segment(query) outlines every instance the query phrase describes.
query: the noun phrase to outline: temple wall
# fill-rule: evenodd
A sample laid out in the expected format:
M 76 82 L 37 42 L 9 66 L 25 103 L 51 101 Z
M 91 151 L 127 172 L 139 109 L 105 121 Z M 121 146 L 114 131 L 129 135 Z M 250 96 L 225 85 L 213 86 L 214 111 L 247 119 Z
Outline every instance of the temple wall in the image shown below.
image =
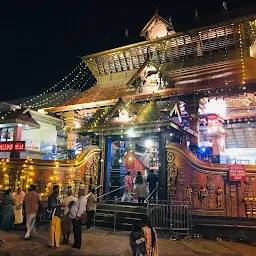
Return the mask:
M 75 160 L 61 161 L 41 160 L 27 159 L 8 159 L 8 161 L 4 159 L 1 161 L 0 182 L 0 189 L 5 189 L 9 187 L 15 190 L 18 186 L 22 187 L 23 191 L 27 191 L 31 183 L 32 184 L 38 184 L 38 192 L 44 197 L 51 193 L 53 185 L 58 184 L 62 194 L 70 185 L 73 189 L 75 194 L 77 194 L 80 187 L 85 188 L 87 193 L 89 193 L 90 188 L 98 186 L 98 176 L 100 169 L 100 158 L 101 150 L 95 146 L 90 147 L 86 152 L 82 152 Z
M 189 151 L 178 144 L 172 143 L 166 146 L 167 152 L 168 194 L 170 199 L 182 201 L 191 201 L 193 214 L 196 215 L 221 216 L 239 217 L 256 218 L 256 184 L 255 180 L 256 176 L 256 166 L 245 166 L 246 174 L 246 180 L 242 181 L 231 181 L 229 177 L 229 165 L 213 164 L 198 159 Z

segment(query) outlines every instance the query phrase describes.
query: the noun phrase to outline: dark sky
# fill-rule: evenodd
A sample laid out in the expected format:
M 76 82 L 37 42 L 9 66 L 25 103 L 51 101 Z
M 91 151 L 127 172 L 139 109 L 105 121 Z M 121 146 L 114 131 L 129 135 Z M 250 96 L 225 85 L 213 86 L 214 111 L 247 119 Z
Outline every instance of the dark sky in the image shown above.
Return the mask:
M 127 28 L 134 42 L 142 41 L 138 34 L 154 14 L 157 5 L 159 15 L 167 19 L 171 14 L 176 31 L 192 24 L 195 7 L 198 9 L 199 17 L 203 20 L 211 15 L 217 22 L 222 8 L 222 1 L 216 0 L 157 1 L 157 4 L 153 4 L 148 1 L 96 1 L 86 0 L 80 1 L 76 0 L 64 1 L 51 0 L 47 1 L 31 1 L 27 0 L 13 1 L 6 1 L 2 0 L 0 8 L 0 34 L 0 84 L 1 88 L 0 101 L 38 94 L 44 91 L 60 80 L 76 66 L 80 61 L 79 57 L 90 53 L 94 53 L 111 48 L 115 45 L 125 45 L 124 36 L 125 28 Z M 226 0 L 228 9 L 235 9 L 247 6 L 248 10 L 255 0 Z

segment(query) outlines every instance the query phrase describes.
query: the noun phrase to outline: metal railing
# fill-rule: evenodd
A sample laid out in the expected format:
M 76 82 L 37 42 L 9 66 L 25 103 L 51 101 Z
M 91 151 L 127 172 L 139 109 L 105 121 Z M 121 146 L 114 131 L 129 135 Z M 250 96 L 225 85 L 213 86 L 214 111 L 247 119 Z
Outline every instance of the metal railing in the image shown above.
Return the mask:
M 113 230 L 116 231 L 116 226 L 117 210 L 117 201 L 121 199 L 123 197 L 118 198 L 116 195 L 114 198 L 114 214 L 99 213 L 95 213 L 94 216 L 94 228 L 96 228 L 96 216 L 111 217 L 113 217 Z M 97 199 L 102 198 L 100 197 L 105 197 L 107 195 L 112 194 L 112 193 L 120 190 L 124 188 L 126 186 L 122 186 L 118 188 L 106 193 L 102 195 L 97 197 Z
M 178 233 L 189 234 L 191 231 L 191 206 L 190 202 L 184 201 L 178 201 L 160 200 L 156 200 L 153 202 L 148 201 L 147 209 L 147 213 L 150 219 L 152 226 L 157 229 L 168 231 L 171 233 Z
M 188 201 L 171 201 L 171 212 L 170 214 L 171 232 L 178 232 L 186 234 L 189 234 L 191 230 L 192 219 L 191 210 L 191 203 Z

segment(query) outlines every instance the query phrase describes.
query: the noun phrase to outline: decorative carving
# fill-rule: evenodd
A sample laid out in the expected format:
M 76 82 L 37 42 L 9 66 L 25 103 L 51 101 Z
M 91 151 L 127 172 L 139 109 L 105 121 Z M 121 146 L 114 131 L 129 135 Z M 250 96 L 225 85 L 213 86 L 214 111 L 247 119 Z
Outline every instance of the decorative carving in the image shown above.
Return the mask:
M 175 156 L 172 152 L 168 151 L 167 152 L 167 163 L 170 164 L 174 161 L 175 157 Z
M 185 172 L 183 167 L 181 163 L 181 167 L 179 168 L 178 169 L 178 176 L 177 181 L 178 185 L 183 187 L 185 184 Z
M 47 186 L 46 185 L 45 178 L 46 180 L 45 176 L 45 172 L 44 170 L 40 170 L 39 173 L 37 181 L 38 188 L 38 192 L 40 193 L 44 193 L 46 189 Z
M 199 191 L 198 194 L 199 199 L 201 203 L 201 207 L 204 207 L 204 203 L 203 205 L 205 199 L 208 197 L 208 192 L 206 188 L 203 188 L 203 186 L 201 186 Z
M 186 188 L 185 192 L 186 190 L 186 200 L 190 201 L 191 203 L 192 199 L 192 192 L 193 192 L 192 188 L 188 185 L 187 184 Z
M 194 170 L 191 178 L 192 197 L 192 205 L 195 209 L 197 207 L 198 197 L 198 189 L 199 185 L 198 181 L 197 174 Z
M 172 198 L 174 198 L 176 193 L 176 187 L 177 179 L 178 169 L 175 164 L 176 163 L 170 163 L 172 164 L 168 164 L 168 182 L 169 196 Z
M 232 216 L 237 216 L 237 200 L 236 185 L 230 185 L 230 192 L 231 208 L 231 216 L 234 217 Z
M 213 208 L 214 206 L 214 192 L 215 184 L 213 182 L 213 176 L 209 175 L 211 176 L 207 176 L 207 183 L 206 187 L 208 191 L 209 199 L 209 208 Z
M 247 178 L 244 182 L 246 185 L 246 187 L 244 195 L 244 201 L 246 205 L 246 213 L 247 217 L 252 218 L 256 218 L 256 194 L 254 191 L 253 186 L 255 179 L 256 178 L 249 177 L 251 178 Z
M 216 190 L 216 200 L 217 206 L 215 207 L 220 208 L 221 208 L 223 203 L 223 193 L 222 189 L 218 186 L 218 188 Z

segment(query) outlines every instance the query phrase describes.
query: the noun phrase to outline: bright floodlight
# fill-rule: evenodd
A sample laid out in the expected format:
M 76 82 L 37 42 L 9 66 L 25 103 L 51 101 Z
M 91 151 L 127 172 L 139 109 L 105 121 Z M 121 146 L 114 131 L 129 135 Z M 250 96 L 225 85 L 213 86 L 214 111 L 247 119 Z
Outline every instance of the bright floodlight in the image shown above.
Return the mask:
M 145 141 L 145 146 L 148 148 L 152 147 L 154 142 L 152 140 L 148 139 Z

